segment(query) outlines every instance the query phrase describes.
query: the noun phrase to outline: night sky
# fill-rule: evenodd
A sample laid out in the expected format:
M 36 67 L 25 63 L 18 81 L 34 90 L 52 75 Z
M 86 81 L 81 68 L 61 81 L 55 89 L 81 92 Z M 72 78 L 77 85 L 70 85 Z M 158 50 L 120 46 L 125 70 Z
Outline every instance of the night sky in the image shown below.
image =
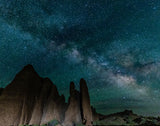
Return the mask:
M 37 72 L 43 77 L 49 77 L 58 88 L 60 92 L 66 95 L 66 98 L 69 94 L 69 85 L 70 81 L 74 81 L 78 90 L 79 87 L 79 82 L 80 78 L 84 78 L 87 82 L 89 89 L 92 105 L 96 108 L 98 112 L 105 114 L 121 111 L 125 109 L 131 109 L 136 113 L 144 115 L 149 115 L 160 116 L 160 0 L 0 0 L 0 87 L 4 87 L 12 81 L 18 71 L 19 72 L 26 64 L 32 64 Z

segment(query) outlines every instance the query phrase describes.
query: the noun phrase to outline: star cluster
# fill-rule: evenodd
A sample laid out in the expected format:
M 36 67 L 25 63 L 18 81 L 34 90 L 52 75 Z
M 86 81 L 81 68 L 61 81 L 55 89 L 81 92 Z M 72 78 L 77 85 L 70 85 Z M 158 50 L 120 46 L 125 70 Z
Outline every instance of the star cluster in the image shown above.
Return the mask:
M 131 109 L 138 114 L 159 116 L 160 114 L 159 108 L 160 104 L 160 18 L 160 0 L 122 0 L 118 1 L 114 0 L 44 0 L 14 0 L 10 1 L 2 0 L 0 2 L 0 86 L 4 87 L 11 82 L 17 72 L 25 65 L 32 64 L 40 75 L 44 77 L 49 77 L 57 86 L 61 93 L 68 95 L 68 89 L 70 81 L 74 81 L 78 89 L 80 78 L 84 78 L 88 83 L 91 100 L 92 105 L 96 107 L 97 111 L 106 114 L 127 109 Z

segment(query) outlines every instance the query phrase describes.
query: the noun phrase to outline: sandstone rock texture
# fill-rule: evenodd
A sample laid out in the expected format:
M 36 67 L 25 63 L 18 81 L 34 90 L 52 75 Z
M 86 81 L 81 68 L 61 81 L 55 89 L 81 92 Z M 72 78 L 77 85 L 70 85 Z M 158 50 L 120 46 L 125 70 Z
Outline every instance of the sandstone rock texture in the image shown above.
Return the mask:
M 89 93 L 88 92 L 88 88 L 85 80 L 83 79 L 81 79 L 80 82 L 80 88 L 81 102 L 81 109 L 82 113 L 81 117 L 82 115 L 82 120 L 83 124 L 87 125 L 88 126 L 92 125 L 93 122 L 92 111 L 90 103 Z
M 19 72 L 11 83 L 5 88 L 0 90 L 0 126 L 6 126 L 13 125 L 11 126 L 26 125 L 40 125 L 48 123 L 52 120 L 56 120 L 60 122 L 64 126 L 73 126 L 78 123 L 82 123 L 88 126 L 92 126 L 92 122 L 99 119 L 99 114 L 97 114 L 95 110 L 90 105 L 90 101 L 87 84 L 84 79 L 80 79 L 80 92 L 76 90 L 73 82 L 70 83 L 70 96 L 68 102 L 69 103 L 65 103 L 65 98 L 63 95 L 59 95 L 57 88 L 48 78 L 42 78 L 37 74 L 32 65 L 27 65 Z
M 65 113 L 65 119 L 63 125 L 68 126 L 74 125 L 76 123 L 80 123 L 82 122 L 81 117 L 80 101 L 80 94 L 75 88 L 75 86 L 73 82 L 71 82 L 70 85 L 70 92 L 69 103 L 67 111 Z

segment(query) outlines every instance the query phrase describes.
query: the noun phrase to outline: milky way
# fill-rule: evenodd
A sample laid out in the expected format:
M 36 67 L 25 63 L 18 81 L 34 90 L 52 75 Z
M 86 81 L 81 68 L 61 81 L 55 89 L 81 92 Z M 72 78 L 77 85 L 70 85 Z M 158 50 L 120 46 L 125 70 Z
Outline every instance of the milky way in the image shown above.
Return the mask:
M 79 86 L 79 82 L 80 78 L 84 78 L 88 83 L 91 100 L 92 105 L 96 107 L 97 111 L 106 114 L 126 109 L 130 109 L 139 114 L 156 116 L 160 114 L 160 57 L 160 0 L 72 0 L 1 0 L 0 3 L 0 86 L 4 87 L 11 82 L 17 72 L 22 69 L 24 65 L 32 64 L 40 75 L 44 77 L 49 77 L 57 86 L 61 93 L 63 93 L 68 97 L 68 89 L 70 81 L 75 81 L 77 89 Z

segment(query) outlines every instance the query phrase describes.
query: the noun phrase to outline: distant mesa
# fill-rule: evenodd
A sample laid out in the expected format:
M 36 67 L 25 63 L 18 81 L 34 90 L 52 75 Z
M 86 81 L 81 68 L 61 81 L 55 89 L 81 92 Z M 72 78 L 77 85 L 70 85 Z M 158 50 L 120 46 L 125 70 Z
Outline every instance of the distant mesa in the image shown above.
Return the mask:
M 12 82 L 5 88 L 0 88 L 0 126 L 8 126 L 31 125 L 43 125 L 48 124 L 45 126 L 54 126 L 55 122 L 52 120 L 56 120 L 57 126 L 77 126 L 77 124 L 82 124 L 87 126 L 113 125 L 130 125 L 128 124 L 137 125 L 145 125 L 149 124 L 154 125 L 160 125 L 160 119 L 153 117 L 145 117 L 139 116 L 135 114 L 130 110 L 126 110 L 126 111 L 109 115 L 102 115 L 97 113 L 95 108 L 91 107 L 89 94 L 87 85 L 85 80 L 83 79 L 80 80 L 80 91 L 76 90 L 75 87 L 74 82 L 70 82 L 70 96 L 67 103 L 65 102 L 65 98 L 62 94 L 60 96 L 56 86 L 52 83 L 50 79 L 46 78 L 41 78 L 34 69 L 32 65 L 27 65 L 17 74 Z

